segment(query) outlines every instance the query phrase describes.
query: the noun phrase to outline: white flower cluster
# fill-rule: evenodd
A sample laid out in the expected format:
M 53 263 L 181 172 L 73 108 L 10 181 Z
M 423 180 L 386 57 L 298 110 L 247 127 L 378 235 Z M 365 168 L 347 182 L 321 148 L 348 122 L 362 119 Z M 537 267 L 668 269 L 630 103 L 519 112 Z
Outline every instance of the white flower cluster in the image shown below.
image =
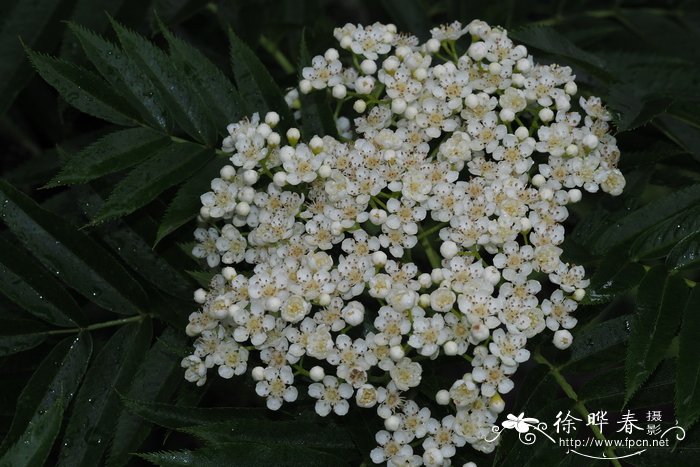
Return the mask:
M 318 415 L 347 414 L 352 399 L 358 407 L 375 409 L 387 429 L 377 432 L 372 461 L 392 465 L 449 465 L 458 447 L 468 444 L 485 453 L 495 449 L 485 439 L 505 405 L 501 395 L 513 390 L 512 374 L 530 357 L 527 340 L 548 329 L 556 347 L 564 349 L 572 343 L 573 313 L 588 284 L 582 267 L 561 261 L 567 204 L 579 201 L 583 191 L 620 194 L 626 182 L 616 166 L 620 154 L 608 127 L 610 116 L 597 97 L 579 97 L 570 67 L 536 64 L 524 46 L 512 44 L 505 31 L 475 20 L 465 27 L 457 22 L 431 30 L 432 38 L 422 45 L 412 35 L 398 34 L 394 25 L 345 26 L 334 31 L 341 48 L 348 51 L 348 61 L 332 48 L 303 69 L 303 81 L 287 95 L 288 104 L 298 109 L 300 94 L 324 89 L 338 101 L 338 137 L 314 136 L 303 142 L 296 127 L 278 134 L 279 116 L 274 112 L 230 125 L 222 147 L 232 157 L 204 195 L 193 254 L 219 270 L 207 291 L 200 289 L 194 295 L 202 309 L 190 315 L 186 333 L 196 338 L 193 354 L 182 360 L 186 379 L 201 385 L 215 366 L 223 379 L 242 374 L 251 366 L 257 392 L 273 411 L 297 399 L 299 389 L 306 381 Z M 451 358 L 466 369 L 462 377 L 433 396 L 438 404 L 451 406 L 453 415 L 435 419 L 417 391 L 425 366 L 438 357 Z

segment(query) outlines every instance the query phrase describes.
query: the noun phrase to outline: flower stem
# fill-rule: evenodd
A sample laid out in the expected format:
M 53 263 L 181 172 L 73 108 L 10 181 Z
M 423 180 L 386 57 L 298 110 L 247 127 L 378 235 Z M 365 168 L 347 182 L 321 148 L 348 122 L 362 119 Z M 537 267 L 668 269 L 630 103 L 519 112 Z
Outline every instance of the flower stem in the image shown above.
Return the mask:
M 310 377 L 310 375 L 309 371 L 304 368 L 301 364 L 297 364 L 293 366 L 295 370 L 295 375 L 301 375 L 306 377 Z
M 287 58 L 272 41 L 263 35 L 261 35 L 259 39 L 260 43 L 266 51 L 270 53 L 284 71 L 285 73 L 290 74 L 295 73 L 295 68 L 290 62 Z
M 119 326 L 135 322 L 139 322 L 146 318 L 148 315 L 144 314 L 140 314 L 131 317 L 108 321 L 94 324 L 83 327 L 78 327 L 74 328 L 51 330 L 44 333 L 48 335 L 56 335 L 77 333 L 82 332 Z
M 429 261 L 432 268 L 437 268 L 441 267 L 441 260 L 439 255 L 435 251 L 430 242 L 430 239 L 426 236 L 421 235 L 420 242 L 424 249 Z
M 418 238 L 422 240 L 424 238 L 438 231 L 450 223 L 446 222 L 442 222 L 434 226 L 429 229 L 422 231 L 418 236 Z
M 589 412 L 583 401 L 579 400 L 578 396 L 570 383 L 566 380 L 557 367 L 550 362 L 537 350 L 534 354 L 535 361 L 548 367 L 550 373 L 567 396 L 575 402 L 574 409 L 582 416 L 586 419 L 588 419 Z M 612 464 L 617 467 L 621 467 L 620 462 L 614 457 L 617 457 L 614 451 L 611 447 L 606 447 L 604 451 L 609 458 Z M 595 437 L 600 440 L 605 444 L 606 439 L 601 430 L 595 425 L 591 423 L 590 427 Z

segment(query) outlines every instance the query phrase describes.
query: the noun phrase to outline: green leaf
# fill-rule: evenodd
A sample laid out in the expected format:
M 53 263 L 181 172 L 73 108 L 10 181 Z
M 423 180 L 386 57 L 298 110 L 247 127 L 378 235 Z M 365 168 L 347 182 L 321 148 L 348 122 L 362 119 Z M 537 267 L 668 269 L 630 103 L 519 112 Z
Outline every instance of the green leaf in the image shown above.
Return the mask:
M 658 127 L 673 141 L 686 151 L 694 156 L 695 160 L 700 160 L 700 129 L 675 116 L 667 115 L 658 119 Z
M 63 409 L 60 398 L 57 398 L 51 406 L 44 413 L 37 417 L 32 427 L 27 429 L 17 441 L 0 459 L 0 466 L 5 467 L 9 467 L 40 466 L 44 464 L 51 450 L 53 444 L 60 430 L 63 414 Z
M 0 181 L 0 217 L 24 246 L 34 254 L 38 260 L 70 286 L 90 300 L 107 309 L 122 314 L 133 314 L 147 299 L 141 287 L 110 254 L 84 232 L 78 230 L 61 218 L 41 208 L 32 200 L 4 181 Z
M 248 419 L 232 419 L 223 422 L 180 428 L 180 431 L 196 436 L 210 444 L 217 445 L 234 442 L 243 442 L 291 446 L 300 445 L 308 448 L 317 449 L 352 455 L 355 451 L 355 446 L 348 431 L 330 423 L 324 423 L 320 420 L 315 419 L 303 420 L 277 420 L 257 419 L 253 422 Z
M 4 238 L 0 236 L 0 291 L 18 305 L 33 315 L 49 323 L 59 326 L 69 327 L 85 322 L 85 318 L 79 306 L 70 294 L 65 289 L 62 284 L 39 264 L 25 260 L 31 254 L 20 246 L 12 244 Z
M 212 151 L 192 143 L 177 143 L 173 142 L 145 161 L 137 166 L 121 181 L 117 185 L 91 223 L 95 224 L 110 219 L 126 215 L 149 203 L 165 190 L 185 179 L 207 162 L 214 156 Z
M 675 399 L 675 412 L 680 424 L 687 430 L 700 419 L 700 361 L 697 357 L 697 347 L 700 340 L 700 320 L 697 315 L 700 310 L 700 288 L 695 287 L 691 293 L 685 307 L 679 339 L 679 347 L 677 367 L 677 381 Z
M 624 368 L 615 366 L 604 370 L 587 381 L 577 392 L 580 400 L 585 401 L 589 409 L 598 410 L 603 409 L 617 411 L 623 406 L 625 399 L 625 381 L 619 376 L 624 372 Z M 661 362 L 649 379 L 634 396 L 631 403 L 632 407 L 657 406 L 668 403 L 668 394 L 673 391 L 676 384 L 675 371 L 675 361 L 668 359 Z
M 137 272 L 146 280 L 162 291 L 170 295 L 190 301 L 192 296 L 192 283 L 184 272 L 171 264 L 161 252 L 154 251 L 150 243 L 125 223 L 121 222 L 116 226 L 105 226 L 103 239 L 109 246 L 118 251 L 126 264 Z
M 208 287 L 211 285 L 211 281 L 214 275 L 211 271 L 185 271 L 202 287 Z M 191 247 L 190 250 L 191 252 Z
M 606 303 L 612 301 L 622 293 L 634 287 L 641 281 L 644 276 L 645 271 L 642 265 L 630 262 L 626 255 L 611 254 L 604 257 L 591 279 L 590 285 L 586 290 L 586 294 L 582 303 L 585 304 L 597 304 Z
M 669 142 L 658 142 L 638 151 L 625 151 L 620 159 L 619 166 L 621 170 L 625 173 L 629 170 L 639 166 L 655 164 L 667 158 L 680 155 L 685 154 L 684 150 Z
M 73 4 L 73 0 L 37 0 L 35 1 L 15 1 L 13 5 L 5 10 L 0 25 L 0 73 L 2 77 L 0 83 L 0 114 L 4 114 L 18 93 L 30 80 L 31 68 L 25 59 L 22 43 L 32 46 L 51 46 L 56 31 L 64 28 L 60 20 L 66 19 Z
M 167 328 L 157 341 L 145 354 L 139 367 L 133 376 L 132 381 L 126 393 L 128 400 L 137 398 L 146 403 L 161 401 L 169 397 L 182 379 L 182 371 L 179 364 L 182 355 L 177 352 L 187 345 L 188 339 L 184 334 L 171 328 Z M 136 451 L 149 434 L 151 428 L 150 424 L 146 424 L 141 418 L 126 411 L 121 411 L 118 416 L 106 463 L 107 467 L 115 467 L 125 465 L 132 452 Z
M 238 121 L 243 117 L 245 110 L 241 98 L 229 78 L 202 53 L 188 43 L 175 37 L 168 29 L 162 28 L 163 33 L 168 42 L 171 59 L 179 70 L 188 77 L 197 92 L 203 100 L 211 121 L 220 134 L 224 136 L 227 124 Z
M 595 55 L 581 49 L 561 34 L 552 28 L 543 26 L 530 26 L 510 31 L 509 36 L 514 40 L 556 56 L 564 58 L 568 61 L 578 65 L 597 75 L 602 78 L 611 80 L 612 76 L 606 70 L 605 62 Z
M 104 32 L 109 24 L 109 19 L 108 15 L 115 16 L 121 11 L 129 9 L 134 10 L 137 8 L 136 3 L 150 3 L 139 0 L 77 0 L 71 19 L 75 23 L 94 31 L 100 33 Z M 84 57 L 79 57 L 80 45 L 76 37 L 67 30 L 66 30 L 61 40 L 60 55 L 64 60 L 73 61 L 79 60 Z
M 152 328 L 151 321 L 147 319 L 142 322 L 126 325 L 117 330 L 97 355 L 86 373 L 85 381 L 77 395 L 64 435 L 70 442 L 61 449 L 58 461 L 58 466 L 92 466 L 98 463 L 106 449 L 113 432 L 120 409 L 118 392 L 126 390 L 135 370 L 149 346 L 152 336 Z
M 609 351 L 612 347 L 626 341 L 630 337 L 631 323 L 634 318 L 630 315 L 624 315 L 578 330 L 575 334 L 575 338 L 571 347 L 571 355 L 569 361 L 564 366 L 576 368 L 575 364 L 591 356 L 605 351 Z
M 28 49 L 27 53 L 37 71 L 43 79 L 58 91 L 68 104 L 87 114 L 119 125 L 130 126 L 137 123 L 138 115 L 108 83 L 90 71 L 67 62 L 32 51 Z
M 630 247 L 630 255 L 634 258 L 653 258 L 662 256 L 681 240 L 689 235 L 700 231 L 700 206 L 688 209 L 652 227 L 640 235 Z
M 285 128 L 292 124 L 294 120 L 290 111 L 278 86 L 270 74 L 254 53 L 230 28 L 229 37 L 231 48 L 231 61 L 239 93 L 245 105 L 248 114 L 255 112 L 262 116 L 269 111 L 277 111 L 281 118 L 280 128 Z
M 305 138 L 309 139 L 314 136 L 325 136 L 323 135 L 337 136 L 337 129 L 333 115 L 326 98 L 327 94 L 324 92 L 314 92 L 309 94 L 302 94 L 300 97 L 301 102 L 302 124 L 302 131 Z M 301 72 L 301 67 L 311 66 L 311 58 L 307 47 L 305 34 L 302 34 L 300 50 L 300 74 Z
M 626 385 L 626 404 L 629 400 L 654 370 L 663 358 L 666 351 L 677 331 L 681 318 L 681 310 L 689 291 L 683 280 L 677 276 L 669 275 L 664 266 L 657 266 L 647 272 L 639 287 L 637 302 L 638 311 L 632 326 L 625 367 Z
M 624 82 L 613 85 L 610 90 L 606 103 L 610 110 L 617 128 L 618 132 L 622 132 L 634 129 L 644 125 L 667 110 L 673 101 L 666 96 L 657 94 L 633 85 L 628 82 Z
M 134 128 L 115 131 L 103 137 L 71 157 L 61 170 L 45 187 L 51 187 L 84 183 L 111 173 L 120 171 L 133 166 L 145 160 L 171 141 L 164 134 L 145 128 Z
M 163 452 L 155 453 L 137 454 L 141 457 L 158 466 L 170 467 L 181 466 L 217 467 L 230 464 L 233 458 L 238 466 L 279 466 L 320 467 L 348 465 L 343 459 L 317 450 L 310 449 L 300 446 L 287 446 L 253 443 L 227 443 L 214 447 L 210 447 L 195 451 Z
M 112 21 L 112 25 L 126 53 L 150 78 L 159 91 L 172 116 L 182 129 L 196 140 L 205 144 L 213 145 L 216 140 L 216 133 L 212 128 L 212 124 L 208 119 L 203 101 L 199 97 L 198 90 L 188 86 L 188 78 L 174 67 L 172 61 L 163 51 L 141 36 Z
M 700 232 L 694 232 L 681 240 L 669 253 L 666 260 L 666 266 L 673 270 L 682 270 L 697 267 L 700 262 Z
M 161 130 L 167 130 L 171 128 L 170 119 L 165 109 L 162 105 L 163 99 L 159 92 L 146 73 L 137 66 L 117 47 L 96 34 L 80 26 L 69 23 L 69 27 L 79 40 L 87 56 L 103 77 L 112 84 L 117 91 L 122 94 L 131 106 L 137 110 L 148 125 Z
M 223 162 L 218 159 L 213 159 L 207 165 L 200 169 L 180 187 L 167 209 L 158 228 L 154 246 L 158 244 L 162 239 L 173 232 L 198 215 L 201 205 L 200 196 L 210 190 L 211 180 L 218 176 Z
M 11 320 L 3 319 L 0 331 L 0 357 L 10 355 L 33 348 L 41 344 L 47 337 L 46 333 L 47 329 L 44 325 L 36 321 L 28 320 Z
M 172 429 L 178 429 L 191 426 L 219 422 L 223 422 L 235 419 L 257 419 L 265 417 L 266 410 L 262 408 L 231 408 L 227 407 L 207 408 L 180 406 L 162 403 L 147 402 L 142 400 L 123 398 L 123 403 L 129 411 L 157 425 Z
M 191 300 L 192 288 L 192 283 L 182 269 L 174 266 L 162 252 L 155 252 L 147 238 L 149 239 L 156 227 L 156 223 L 149 215 L 143 215 L 133 219 L 128 223 L 122 220 L 103 225 L 95 229 L 94 233 L 100 237 L 126 264 L 143 278 L 164 292 L 176 297 Z M 83 202 L 85 214 L 92 217 L 103 207 L 104 201 L 101 195 L 87 186 L 75 191 Z M 177 255 L 184 259 L 189 260 L 183 255 Z
M 82 379 L 88 364 L 92 350 L 92 338 L 87 332 L 67 338 L 57 344 L 41 363 L 27 383 L 17 402 L 15 415 L 10 428 L 0 447 L 0 452 L 5 452 L 22 437 L 24 432 L 39 424 L 46 411 L 57 403 L 63 408 L 67 407 Z
M 700 204 L 700 183 L 673 192 L 661 198 L 655 200 L 628 214 L 620 219 L 601 233 L 594 246 L 594 253 L 605 253 L 614 247 L 631 239 L 641 232 L 658 223 L 688 208 Z

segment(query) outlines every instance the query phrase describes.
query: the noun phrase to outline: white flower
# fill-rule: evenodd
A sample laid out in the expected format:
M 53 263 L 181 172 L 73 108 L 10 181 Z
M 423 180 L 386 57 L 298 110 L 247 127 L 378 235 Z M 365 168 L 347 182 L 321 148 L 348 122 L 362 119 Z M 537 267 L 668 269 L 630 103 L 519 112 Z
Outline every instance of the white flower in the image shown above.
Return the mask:
M 444 24 L 436 28 L 431 29 L 430 33 L 432 37 L 441 41 L 444 40 L 456 40 L 463 36 L 467 32 L 467 28 L 462 26 L 462 25 L 459 21 L 455 21 L 449 24 Z
M 390 371 L 390 375 L 397 388 L 400 390 L 405 391 L 420 384 L 422 371 L 422 367 L 419 363 L 413 362 L 410 358 L 405 357 L 394 366 Z
M 370 384 L 364 384 L 359 388 L 357 389 L 356 394 L 355 400 L 358 407 L 365 408 L 370 408 L 376 405 L 380 397 L 379 393 L 375 387 Z
M 288 298 L 283 304 L 281 310 L 281 315 L 284 320 L 293 323 L 301 321 L 309 312 L 311 308 L 311 304 L 307 302 L 301 297 L 297 295 L 295 295 Z
M 449 337 L 449 329 L 445 327 L 445 322 L 442 315 L 437 314 L 429 318 L 421 317 L 415 317 L 413 324 L 413 334 L 409 337 L 408 344 L 412 347 L 417 349 L 419 354 L 426 356 L 430 356 L 439 350 L 439 347 L 447 341 Z
M 426 452 L 432 449 L 437 449 L 444 458 L 448 459 L 454 456 L 456 452 L 456 447 L 464 446 L 466 442 L 465 438 L 457 434 L 454 429 L 455 417 L 449 414 L 439 422 L 433 419 L 429 425 L 430 436 L 423 441 L 422 445 Z
M 351 400 L 361 408 L 374 408 L 388 430 L 377 433 L 378 447 L 369 454 L 374 462 L 390 465 L 450 465 L 458 447 L 468 443 L 479 452 L 492 453 L 497 443 L 486 442 L 506 404 L 501 395 L 513 390 L 512 373 L 530 357 L 526 342 L 548 328 L 554 332 L 553 346 L 563 349 L 572 344 L 573 313 L 589 282 L 582 266 L 563 262 L 568 204 L 580 201 L 583 191 L 620 194 L 626 182 L 617 165 L 621 155 L 609 123 L 611 115 L 596 96 L 579 100 L 580 111 L 571 110 L 578 90 L 570 67 L 539 64 L 503 30 L 475 19 L 465 27 L 458 22 L 431 29 L 431 39 L 424 43 L 388 24 L 346 25 L 333 31 L 342 51 L 330 48 L 304 68 L 299 85 L 284 96 L 294 116 L 285 133 L 279 131 L 280 116 L 270 111 L 262 122 L 258 114 L 229 125 L 221 147 L 231 158 L 203 196 L 192 253 L 214 269 L 210 285 L 195 292 L 196 309 L 189 316 L 185 332 L 195 339 L 192 353 L 181 362 L 187 380 L 202 386 L 210 368 L 226 379 L 246 372 L 249 360 L 262 362 L 251 371 L 258 393 L 273 411 L 294 400 L 307 378 L 295 382 L 291 366 L 314 381 L 307 387 L 320 415 L 348 413 Z M 424 366 L 439 358 L 468 359 L 471 352 L 471 368 L 435 397 L 441 406 L 457 410 L 438 421 L 409 397 L 421 383 Z M 319 91 L 339 102 L 334 119 L 339 137 L 311 135 L 300 95 Z M 509 417 L 502 426 L 527 433 L 529 418 Z M 454 44 L 469 32 L 466 47 Z
M 289 185 L 297 185 L 301 183 L 309 183 L 316 179 L 318 170 L 323 162 L 325 155 L 326 154 L 322 153 L 315 155 L 306 144 L 298 144 L 291 153 L 291 154 L 283 163 L 283 167 L 287 174 L 286 180 Z
M 215 363 L 219 365 L 218 372 L 221 377 L 229 379 L 235 375 L 241 375 L 246 371 L 249 354 L 248 350 L 240 346 L 234 341 L 228 341 L 217 348 Z
M 219 237 L 219 232 L 214 228 L 205 229 L 201 228 L 196 229 L 194 235 L 199 244 L 195 245 L 192 251 L 193 256 L 200 258 L 206 258 L 208 265 L 213 268 L 217 266 L 220 262 L 221 257 L 218 249 L 216 243 Z
M 323 56 L 315 56 L 312 60 L 312 66 L 303 68 L 302 73 L 303 78 L 309 80 L 314 89 L 322 89 L 326 87 L 332 87 L 342 83 L 342 75 L 341 77 L 342 66 L 341 62 L 337 59 L 329 61 Z
M 181 362 L 181 367 L 186 369 L 185 374 L 185 379 L 190 382 L 195 382 L 199 386 L 205 385 L 206 379 L 206 367 L 200 358 L 194 355 L 187 356 Z
M 502 329 L 497 329 L 492 334 L 493 341 L 489 344 L 489 349 L 492 354 L 500 358 L 504 364 L 514 366 L 528 360 L 530 356 L 530 352 L 523 348 L 527 342 L 526 338 L 523 334 L 517 333 L 507 333 Z
M 347 400 L 353 395 L 353 389 L 348 383 L 339 383 L 338 379 L 332 376 L 325 376 L 321 383 L 314 383 L 309 386 L 308 392 L 310 396 L 316 399 L 315 410 L 320 416 L 327 416 L 332 411 L 338 415 L 345 415 L 349 409 L 349 404 Z
M 258 382 L 256 386 L 256 393 L 260 396 L 266 398 L 266 404 L 269 410 L 278 410 L 284 402 L 292 402 L 296 400 L 298 395 L 297 389 L 293 386 L 294 379 L 291 367 L 285 366 L 280 369 L 269 367 L 265 368 L 263 375 L 264 379 Z
M 562 290 L 557 290 L 552 293 L 550 298 L 542 301 L 541 308 L 546 317 L 546 324 L 549 329 L 556 332 L 561 326 L 565 329 L 572 329 L 576 324 L 578 320 L 570 315 L 577 307 L 577 301 L 565 298 Z
M 560 329 L 554 333 L 553 340 L 554 346 L 561 350 L 568 348 L 571 344 L 573 340 L 571 333 L 567 330 Z
M 375 439 L 380 446 L 370 451 L 370 458 L 375 464 L 400 465 L 399 462 L 409 459 L 413 456 L 413 451 L 411 445 L 409 444 L 410 440 L 405 432 L 397 431 L 392 433 L 382 430 L 376 433 Z
M 415 438 L 419 439 L 425 437 L 429 429 L 430 411 L 427 407 L 420 408 L 417 403 L 409 400 L 404 403 L 401 410 L 400 418 L 401 422 L 400 426 L 400 430 L 404 431 L 411 439 Z
M 512 390 L 514 386 L 513 382 L 507 377 L 516 371 L 517 367 L 501 363 L 497 357 L 493 355 L 488 355 L 484 360 L 483 364 L 474 367 L 472 374 L 473 380 L 481 384 L 481 393 L 487 397 L 491 397 L 497 393 L 506 394 Z
M 507 133 L 505 125 L 499 124 L 498 119 L 494 112 L 489 112 L 483 119 L 469 124 L 466 129 L 472 138 L 471 145 L 471 150 L 484 150 L 488 153 L 493 153 L 498 146 L 500 140 L 504 138 Z
M 386 26 L 378 23 L 368 26 L 353 26 L 350 28 L 346 24 L 346 31 L 350 32 L 344 34 L 337 29 L 335 33 L 337 39 L 340 35 L 340 43 L 341 47 L 350 49 L 354 54 L 361 55 L 369 59 L 376 60 L 379 54 L 387 54 L 391 49 L 391 44 L 393 41 L 393 34 Z M 350 39 L 347 41 L 343 41 L 344 36 Z
M 450 399 L 454 402 L 457 407 L 466 407 L 477 399 L 479 395 L 479 388 L 470 374 L 465 374 L 463 378 L 455 381 L 449 391 Z
M 238 187 L 235 183 L 231 183 L 220 178 L 214 178 L 211 183 L 211 187 L 212 191 L 203 194 L 200 198 L 202 205 L 208 209 L 208 216 L 215 218 L 221 218 L 233 212 L 237 203 L 236 197 L 238 192 Z
M 430 304 L 432 309 L 436 311 L 442 312 L 446 312 L 451 310 L 456 300 L 456 296 L 452 290 L 445 288 L 438 288 L 430 294 Z
M 421 105 L 421 111 L 416 115 L 415 120 L 420 127 L 425 129 L 426 134 L 432 138 L 436 138 L 440 136 L 442 131 L 451 132 L 457 128 L 458 124 L 456 119 L 452 117 L 452 110 L 447 104 L 432 98 L 428 98 L 423 101 Z

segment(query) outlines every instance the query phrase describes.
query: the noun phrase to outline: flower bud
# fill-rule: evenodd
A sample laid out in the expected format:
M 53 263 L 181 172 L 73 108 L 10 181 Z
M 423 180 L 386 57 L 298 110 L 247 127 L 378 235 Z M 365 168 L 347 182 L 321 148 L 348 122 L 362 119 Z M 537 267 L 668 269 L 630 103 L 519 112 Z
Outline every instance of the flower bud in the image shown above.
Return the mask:
M 265 123 L 271 127 L 272 128 L 273 128 L 278 124 L 280 120 L 280 116 L 277 112 L 271 111 L 272 112 L 268 112 L 265 116 Z
M 264 378 L 264 368 L 260 366 L 255 366 L 251 371 L 251 375 L 254 381 L 262 381 Z
M 395 345 L 397 346 L 392 346 L 389 350 L 389 354 L 390 358 L 394 361 L 398 361 L 405 357 L 405 353 L 403 349 L 400 345 Z
M 332 89 L 332 96 L 337 99 L 342 99 L 346 97 L 347 93 L 347 87 L 342 84 L 336 84 Z
M 359 99 L 354 102 L 353 107 L 353 108 L 357 113 L 361 113 L 365 112 L 366 108 L 366 104 L 364 100 Z
M 361 72 L 366 75 L 371 75 L 377 72 L 377 66 L 375 60 L 366 59 L 361 62 L 360 67 Z
M 449 404 L 451 399 L 448 391 L 443 389 L 444 390 L 439 390 L 436 394 L 435 399 L 437 404 L 440 405 L 447 405 Z
M 202 304 L 206 301 L 207 295 L 206 291 L 204 289 L 200 288 L 194 292 L 194 301 L 197 303 Z
M 444 355 L 451 356 L 457 355 L 458 351 L 458 344 L 451 340 L 446 342 L 443 346 Z
M 573 337 L 569 331 L 561 329 L 554 333 L 553 339 L 553 343 L 555 347 L 561 350 L 567 349 L 571 344 L 573 340 Z
M 394 415 L 392 415 L 386 419 L 384 423 L 386 429 L 391 432 L 398 430 L 401 424 L 401 420 L 398 416 Z
M 317 382 L 321 381 L 325 377 L 325 373 L 324 369 L 320 366 L 315 366 L 310 369 L 309 374 L 310 378 L 314 381 Z

